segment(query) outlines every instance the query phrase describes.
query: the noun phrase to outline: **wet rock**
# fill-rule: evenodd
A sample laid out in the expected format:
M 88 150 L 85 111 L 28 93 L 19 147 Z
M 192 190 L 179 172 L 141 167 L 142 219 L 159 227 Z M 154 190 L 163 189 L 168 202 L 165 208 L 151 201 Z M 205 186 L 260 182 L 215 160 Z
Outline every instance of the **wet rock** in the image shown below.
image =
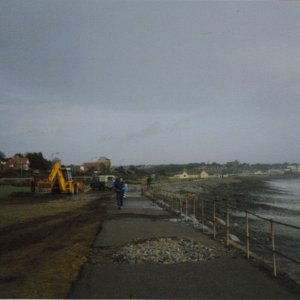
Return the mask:
M 236 236 L 232 234 L 229 234 L 229 238 L 233 241 L 236 242 L 240 242 L 240 239 Z
M 226 226 L 226 222 L 222 219 L 217 217 L 215 217 L 216 221 L 220 224 L 224 226 Z

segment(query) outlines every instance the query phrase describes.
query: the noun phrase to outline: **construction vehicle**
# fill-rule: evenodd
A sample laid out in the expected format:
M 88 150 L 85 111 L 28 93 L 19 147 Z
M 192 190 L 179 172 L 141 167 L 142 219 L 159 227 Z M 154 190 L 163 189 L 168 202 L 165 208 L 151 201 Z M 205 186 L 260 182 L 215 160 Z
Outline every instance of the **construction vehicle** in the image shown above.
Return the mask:
M 97 175 L 100 173 L 97 171 L 95 171 L 93 175 L 92 181 L 91 181 L 90 185 L 93 190 L 97 190 L 95 189 L 101 190 L 105 190 L 107 189 L 111 191 L 114 185 L 115 177 L 114 175 Z
M 64 168 L 62 167 L 60 161 L 56 161 L 53 166 L 50 174 L 47 181 L 40 180 L 37 184 L 38 188 L 47 188 L 53 193 L 63 193 L 76 194 L 83 189 L 81 182 L 73 180 L 70 168 Z

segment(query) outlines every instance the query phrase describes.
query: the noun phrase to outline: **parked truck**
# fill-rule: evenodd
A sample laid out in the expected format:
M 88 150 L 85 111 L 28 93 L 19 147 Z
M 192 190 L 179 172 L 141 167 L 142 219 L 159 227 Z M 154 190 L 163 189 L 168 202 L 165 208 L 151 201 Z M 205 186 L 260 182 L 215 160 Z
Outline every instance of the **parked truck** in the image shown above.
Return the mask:
M 115 176 L 113 175 L 99 175 L 97 171 L 95 172 L 94 172 L 92 180 L 90 185 L 93 190 L 112 190 L 113 186 L 114 186 Z

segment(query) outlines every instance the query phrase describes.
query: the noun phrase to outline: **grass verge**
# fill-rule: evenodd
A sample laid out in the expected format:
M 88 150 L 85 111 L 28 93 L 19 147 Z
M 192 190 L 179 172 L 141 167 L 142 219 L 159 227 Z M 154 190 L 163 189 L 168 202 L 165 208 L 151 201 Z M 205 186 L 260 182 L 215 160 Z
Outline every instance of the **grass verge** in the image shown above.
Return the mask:
M 20 186 L 4 185 L 0 185 L 0 198 L 6 197 L 15 192 L 26 192 L 30 191 L 30 187 L 26 186 Z

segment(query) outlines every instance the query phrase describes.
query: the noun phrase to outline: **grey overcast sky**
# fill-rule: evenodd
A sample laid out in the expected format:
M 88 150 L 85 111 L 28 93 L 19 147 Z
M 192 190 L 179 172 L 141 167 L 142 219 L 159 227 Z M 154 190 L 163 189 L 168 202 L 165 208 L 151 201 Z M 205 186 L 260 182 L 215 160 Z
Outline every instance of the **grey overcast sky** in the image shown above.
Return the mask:
M 300 2 L 296 1 L 132 1 L 70 0 L 0 0 L 0 150 L 9 156 L 19 152 L 42 152 L 46 158 L 60 157 L 65 164 L 80 164 L 86 161 L 92 161 L 101 156 L 108 156 L 114 165 L 204 162 L 216 162 L 223 163 L 234 160 L 251 163 L 260 162 L 300 162 Z

